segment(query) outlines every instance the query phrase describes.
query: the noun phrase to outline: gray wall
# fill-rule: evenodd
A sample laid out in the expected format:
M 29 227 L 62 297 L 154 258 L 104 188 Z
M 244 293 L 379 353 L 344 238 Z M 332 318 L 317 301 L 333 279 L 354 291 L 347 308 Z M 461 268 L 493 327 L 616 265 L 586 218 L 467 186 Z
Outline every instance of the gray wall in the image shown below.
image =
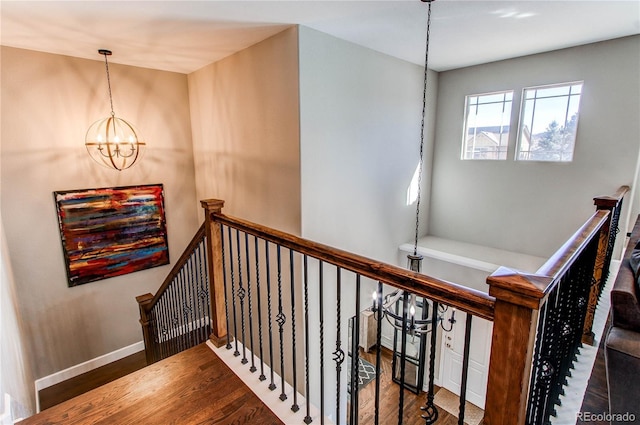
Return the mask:
M 634 185 L 640 135 L 640 35 L 610 41 L 440 73 L 435 146 L 433 165 L 433 182 L 430 209 L 429 234 L 441 237 L 540 256 L 549 256 L 565 241 L 594 210 L 592 200 L 593 196 L 613 194 L 621 184 Z M 583 79 L 584 83 L 574 160 L 569 163 L 515 162 L 514 157 L 516 131 L 511 132 L 510 148 L 507 161 L 463 161 L 459 159 L 462 137 L 465 95 L 510 89 L 514 90 L 513 112 L 517 120 L 522 89 L 529 86 L 576 81 Z M 517 121 L 512 121 L 512 128 L 517 127 Z
M 303 237 L 390 263 L 397 263 L 398 245 L 412 240 L 415 223 L 415 204 L 407 205 L 407 191 L 419 161 L 420 124 L 422 105 L 423 68 L 341 40 L 305 27 L 300 27 L 300 124 L 302 232 Z M 330 359 L 335 346 L 335 304 L 337 297 L 335 286 L 331 280 L 336 275 L 333 268 L 325 267 L 324 297 L 325 301 L 325 363 Z M 430 183 L 429 174 L 433 136 L 433 124 L 437 73 L 430 72 L 430 101 L 425 144 L 425 165 L 423 207 L 428 204 Z M 346 273 L 342 285 L 342 336 L 347 335 L 347 319 L 355 314 L 353 277 Z M 370 305 L 375 283 L 363 279 L 361 296 L 362 310 Z M 313 301 L 310 310 L 311 317 L 318 317 L 318 285 L 310 285 L 309 298 Z M 319 338 L 311 338 L 312 365 L 318 364 Z M 324 396 L 327 403 L 334 404 L 335 389 L 329 388 Z M 327 367 L 324 372 L 333 380 L 335 368 Z M 310 374 L 319 383 L 318 368 L 313 368 Z M 344 391 L 341 412 L 346 412 L 346 400 Z M 341 382 L 347 382 L 347 369 L 345 365 Z M 312 402 L 319 403 L 318 394 L 312 394 Z M 318 276 L 313 270 L 310 276 Z
M 415 204 L 407 205 L 407 191 L 419 161 L 420 125 L 422 102 L 423 68 L 335 38 L 302 26 L 300 36 L 300 55 L 302 228 L 305 237 L 390 263 L 396 263 L 398 246 L 412 239 L 415 226 Z M 430 168 L 437 81 L 437 73 L 430 72 L 429 116 L 427 122 L 422 207 L 429 203 Z M 426 221 L 426 207 L 421 218 Z

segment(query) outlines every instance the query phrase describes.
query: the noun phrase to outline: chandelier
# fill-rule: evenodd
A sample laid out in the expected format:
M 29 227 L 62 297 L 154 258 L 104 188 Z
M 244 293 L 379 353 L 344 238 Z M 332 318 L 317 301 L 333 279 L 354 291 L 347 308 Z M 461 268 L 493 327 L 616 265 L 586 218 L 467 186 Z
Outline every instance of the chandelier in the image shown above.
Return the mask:
M 101 165 L 120 171 L 133 166 L 142 155 L 146 144 L 142 141 L 139 133 L 132 124 L 123 119 L 116 117 L 114 112 L 110 78 L 107 56 L 113 55 L 110 50 L 100 49 L 99 54 L 104 55 L 109 97 L 111 109 L 111 113 L 109 117 L 94 122 L 87 131 L 85 139 L 85 145 L 91 157 Z

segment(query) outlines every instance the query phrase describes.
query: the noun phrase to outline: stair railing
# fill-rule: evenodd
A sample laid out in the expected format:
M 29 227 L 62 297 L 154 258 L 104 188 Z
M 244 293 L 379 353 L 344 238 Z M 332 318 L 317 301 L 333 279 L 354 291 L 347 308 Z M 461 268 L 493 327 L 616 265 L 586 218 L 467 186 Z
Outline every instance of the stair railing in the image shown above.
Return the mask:
M 501 267 L 487 279 L 490 289 L 489 293 L 496 298 L 494 324 L 484 425 L 547 424 L 555 413 L 585 332 L 590 333 L 593 320 L 587 324 L 587 311 L 595 311 L 598 298 L 590 295 L 595 291 L 599 294 L 609 272 L 623 197 L 630 188 L 622 186 L 614 197 L 595 198 L 597 211 L 535 274 L 526 274 Z
M 207 341 L 211 334 L 211 324 L 212 316 L 209 297 L 210 296 L 207 263 L 208 258 L 206 240 L 205 226 L 203 223 L 154 296 L 149 293 L 136 297 L 139 307 L 144 340 L 147 364 L 151 364 L 157 361 Z
M 464 424 L 467 378 L 472 324 L 482 319 L 494 322 L 484 421 L 485 425 L 544 424 L 552 414 L 584 334 L 590 332 L 588 312 L 594 310 L 612 258 L 622 200 L 629 187 L 623 187 L 612 197 L 595 198 L 597 211 L 534 275 L 501 268 L 488 278 L 489 294 L 367 258 L 223 214 L 223 200 L 202 200 L 206 221 L 157 294 L 138 297 L 148 360 L 153 361 L 195 344 L 209 331 L 212 343 L 231 351 L 268 389 L 279 395 L 280 403 L 289 403 L 292 412 L 302 412 L 304 423 L 324 422 L 358 424 L 363 413 L 359 406 L 358 368 L 360 352 L 360 313 L 366 306 L 366 291 L 374 289 L 373 311 L 384 302 L 385 294 L 403 291 L 396 328 L 401 329 L 400 359 L 406 360 L 406 338 L 416 334 L 411 326 L 415 317 L 409 308 L 416 296 L 425 310 L 433 312 L 428 338 L 428 383 L 421 408 L 404 406 L 406 361 L 402 361 L 394 411 L 389 414 L 389 394 L 381 407 L 381 379 L 376 379 L 375 390 L 367 390 L 376 402 L 365 412 L 374 424 L 387 423 L 391 414 L 401 425 L 410 416 L 420 415 L 427 425 L 437 420 L 439 408 L 434 405 L 434 383 L 436 348 L 442 341 L 441 333 L 456 322 L 465 323 L 458 422 Z M 376 313 L 375 376 L 381 378 L 383 315 Z M 188 308 L 195 299 L 203 308 Z M 346 325 L 351 320 L 353 332 Z

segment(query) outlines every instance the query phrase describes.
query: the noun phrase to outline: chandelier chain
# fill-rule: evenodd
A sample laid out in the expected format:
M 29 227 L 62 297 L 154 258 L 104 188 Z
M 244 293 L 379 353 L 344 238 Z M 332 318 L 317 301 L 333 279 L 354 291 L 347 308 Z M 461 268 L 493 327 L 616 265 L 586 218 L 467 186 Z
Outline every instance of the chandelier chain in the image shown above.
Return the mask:
M 427 99 L 428 73 L 428 67 L 430 34 L 431 16 L 431 1 L 428 1 L 427 31 L 426 38 L 425 57 L 424 80 L 422 104 L 422 115 L 420 135 L 419 162 L 417 185 L 416 214 L 415 227 L 414 251 L 413 256 L 417 255 L 417 251 L 419 234 L 419 227 L 421 195 L 422 178 L 424 158 L 424 136 Z
M 109 100 L 110 98 L 111 115 L 112 117 L 116 117 L 115 116 L 112 97 L 112 92 L 110 80 L 110 76 L 108 62 L 107 58 L 108 54 L 109 53 L 103 53 L 105 58 L 105 64 L 107 79 L 108 84 Z

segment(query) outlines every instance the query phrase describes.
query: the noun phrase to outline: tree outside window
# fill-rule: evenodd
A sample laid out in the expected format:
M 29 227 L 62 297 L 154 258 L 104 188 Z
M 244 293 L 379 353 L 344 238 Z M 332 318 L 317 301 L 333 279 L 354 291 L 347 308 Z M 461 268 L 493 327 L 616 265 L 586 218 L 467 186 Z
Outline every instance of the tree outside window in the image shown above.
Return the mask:
M 525 89 L 523 95 L 523 104 L 518 139 L 517 160 L 535 161 L 570 162 L 573 157 L 579 113 L 579 106 L 583 82 L 530 88 Z

